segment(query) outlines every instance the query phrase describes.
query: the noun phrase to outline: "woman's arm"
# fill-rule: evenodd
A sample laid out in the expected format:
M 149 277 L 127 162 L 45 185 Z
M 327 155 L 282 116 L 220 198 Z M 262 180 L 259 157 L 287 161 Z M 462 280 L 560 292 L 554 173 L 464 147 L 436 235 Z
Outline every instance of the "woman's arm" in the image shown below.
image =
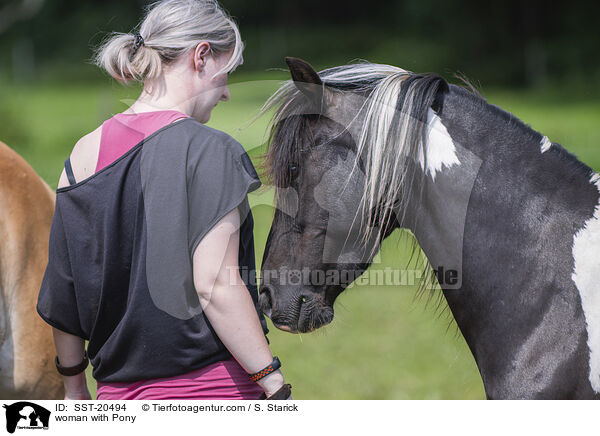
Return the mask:
M 237 207 L 221 219 L 203 238 L 198 245 L 193 255 L 194 282 L 203 310 L 220 339 L 243 368 L 250 374 L 259 371 L 272 362 L 273 358 L 260 323 L 253 301 L 239 273 L 238 255 L 240 216 Z M 282 372 L 278 370 L 258 381 L 268 397 L 284 385 Z
M 85 343 L 84 339 L 52 327 L 53 335 L 58 358 L 61 365 L 68 367 L 76 365 L 80 363 L 84 357 Z M 85 371 L 74 376 L 62 376 L 65 389 L 65 400 L 74 399 L 92 399 L 88 390 Z M 59 180 L 57 189 L 70 185 L 63 167 Z M 74 152 L 81 148 L 80 144 L 85 137 L 78 141 L 73 150 Z
M 80 363 L 84 357 L 85 345 L 85 340 L 79 337 L 52 327 L 55 345 L 60 365 L 68 367 L 76 365 Z M 65 400 L 82 400 L 91 399 L 87 384 L 85 371 L 74 376 L 62 376 L 65 389 Z

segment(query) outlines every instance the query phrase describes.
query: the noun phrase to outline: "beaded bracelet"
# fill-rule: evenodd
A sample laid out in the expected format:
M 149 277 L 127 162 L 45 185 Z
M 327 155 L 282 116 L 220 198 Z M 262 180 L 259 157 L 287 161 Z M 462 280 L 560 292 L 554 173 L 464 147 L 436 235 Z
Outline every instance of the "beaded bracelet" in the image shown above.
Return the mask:
M 274 356 L 273 361 L 267 366 L 263 369 L 255 373 L 251 374 L 249 374 L 249 377 L 255 382 L 263 378 L 269 374 L 275 371 L 281 367 L 281 363 L 277 356 Z

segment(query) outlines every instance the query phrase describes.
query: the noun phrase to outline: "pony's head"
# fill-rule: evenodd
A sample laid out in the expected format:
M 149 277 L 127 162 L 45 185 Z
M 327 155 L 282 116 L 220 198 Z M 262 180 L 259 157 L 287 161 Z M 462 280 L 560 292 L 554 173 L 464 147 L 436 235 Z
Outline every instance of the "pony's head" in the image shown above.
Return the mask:
M 430 112 L 441 104 L 440 96 L 448 87 L 444 79 L 434 75 L 417 75 L 389 65 L 362 63 L 331 68 L 318 73 L 307 63 L 299 59 L 286 58 L 292 77 L 265 103 L 264 112 L 274 109 L 269 146 L 264 163 L 265 175 L 275 187 L 276 210 L 263 257 L 259 303 L 263 311 L 279 329 L 294 332 L 311 331 L 333 320 L 333 302 L 343 290 L 368 268 L 383 239 L 409 219 L 408 203 L 416 198 L 417 178 L 426 174 L 428 156 L 422 145 Z

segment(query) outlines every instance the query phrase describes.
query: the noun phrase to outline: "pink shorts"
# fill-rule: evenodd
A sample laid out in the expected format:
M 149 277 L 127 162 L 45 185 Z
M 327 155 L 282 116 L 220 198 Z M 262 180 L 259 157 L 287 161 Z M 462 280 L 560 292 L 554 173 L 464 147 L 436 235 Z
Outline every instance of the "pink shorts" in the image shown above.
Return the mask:
M 168 399 L 179 400 L 222 400 L 231 399 L 256 400 L 263 392 L 262 388 L 255 382 L 251 380 L 248 375 L 235 359 L 231 359 L 214 363 L 203 368 L 179 375 L 162 378 L 142 380 L 135 382 L 115 382 L 105 383 L 97 381 L 97 400 L 164 400 Z

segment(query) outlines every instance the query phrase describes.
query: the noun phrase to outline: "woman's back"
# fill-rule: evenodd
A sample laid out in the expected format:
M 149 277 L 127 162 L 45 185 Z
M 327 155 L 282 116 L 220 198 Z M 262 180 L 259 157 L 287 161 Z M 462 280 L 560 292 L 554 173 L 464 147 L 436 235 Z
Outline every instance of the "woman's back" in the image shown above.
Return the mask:
M 135 145 L 158 129 L 179 119 L 188 117 L 187 115 L 175 110 L 163 110 L 137 113 L 118 113 L 105 121 L 98 128 L 81 138 L 74 147 L 59 181 L 59 187 L 74 184 L 73 180 L 83 180 L 111 163 Z M 66 170 L 70 165 L 74 177 L 70 178 Z

